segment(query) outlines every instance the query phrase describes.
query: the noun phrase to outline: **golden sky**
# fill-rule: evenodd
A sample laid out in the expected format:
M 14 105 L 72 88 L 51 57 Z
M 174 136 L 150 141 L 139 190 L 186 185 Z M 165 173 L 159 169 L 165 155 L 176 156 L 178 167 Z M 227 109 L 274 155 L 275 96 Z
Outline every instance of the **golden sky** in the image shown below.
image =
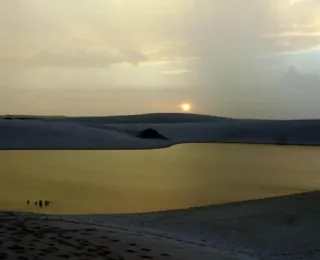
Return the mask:
M 0 114 L 11 113 L 94 115 L 159 112 L 177 112 L 181 102 L 193 103 L 194 112 L 239 117 L 316 117 L 320 108 L 316 95 L 320 96 L 319 62 L 320 22 L 320 1 L 266 0 L 117 0 L 2 0 L 0 6 Z

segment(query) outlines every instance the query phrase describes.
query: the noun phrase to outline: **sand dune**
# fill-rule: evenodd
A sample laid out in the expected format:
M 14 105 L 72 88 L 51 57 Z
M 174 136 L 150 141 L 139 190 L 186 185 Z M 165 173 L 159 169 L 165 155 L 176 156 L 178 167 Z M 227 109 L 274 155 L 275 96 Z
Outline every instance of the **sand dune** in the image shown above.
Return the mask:
M 1 225 L 0 230 L 1 239 L 0 246 L 0 259 L 26 259 L 106 259 L 110 260 L 167 259 L 185 260 L 204 259 L 230 260 L 235 259 L 224 254 L 218 252 L 211 248 L 198 246 L 146 234 L 141 234 L 120 229 L 73 222 L 61 219 L 57 221 L 53 218 L 29 214 L 11 213 L 7 212 L 0 214 Z
M 24 117 L 10 118 L 0 117 L 0 149 L 143 149 L 162 148 L 182 143 L 249 143 L 272 144 L 315 145 L 320 145 L 320 120 L 243 120 L 201 115 L 185 114 L 148 114 L 146 115 L 100 117 L 42 117 L 28 118 Z M 142 139 L 137 137 L 140 131 L 151 128 L 170 140 L 162 140 Z
M 125 133 L 83 125 L 71 123 L 55 122 L 45 122 L 41 120 L 8 120 L 0 119 L 0 149 L 84 149 L 148 149 L 166 147 L 171 143 L 160 140 L 145 140 L 131 136 Z
M 158 259 L 193 260 L 210 259 L 214 260 L 241 259 L 306 260 L 320 260 L 320 191 L 313 192 L 267 199 L 213 206 L 171 211 L 129 215 L 119 215 L 53 216 L 28 213 L 4 212 L 0 214 L 1 259 L 43 259 Z

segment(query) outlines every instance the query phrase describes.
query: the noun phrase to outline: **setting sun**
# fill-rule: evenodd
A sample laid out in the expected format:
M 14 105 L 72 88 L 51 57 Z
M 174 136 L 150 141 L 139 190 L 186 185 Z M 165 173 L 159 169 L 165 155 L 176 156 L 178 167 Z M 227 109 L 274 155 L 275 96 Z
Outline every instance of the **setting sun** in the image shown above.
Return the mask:
M 190 111 L 191 109 L 191 105 L 188 103 L 182 103 L 184 104 L 180 104 L 182 105 L 180 106 L 183 111 L 186 112 Z

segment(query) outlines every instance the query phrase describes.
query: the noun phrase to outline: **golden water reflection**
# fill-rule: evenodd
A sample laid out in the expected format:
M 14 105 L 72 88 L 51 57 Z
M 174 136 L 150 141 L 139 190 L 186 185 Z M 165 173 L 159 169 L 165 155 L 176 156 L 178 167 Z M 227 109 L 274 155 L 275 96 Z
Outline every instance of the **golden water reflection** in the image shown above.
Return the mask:
M 234 201 L 306 191 L 320 188 L 320 148 L 263 145 L 225 144 L 183 144 L 168 149 L 131 151 L 0 151 L 0 210 L 15 210 L 73 214 L 82 213 L 119 213 L 140 212 L 179 208 L 184 208 L 200 205 Z M 48 207 L 40 210 L 33 205 L 26 205 L 26 199 L 35 200 L 40 199 L 54 202 Z

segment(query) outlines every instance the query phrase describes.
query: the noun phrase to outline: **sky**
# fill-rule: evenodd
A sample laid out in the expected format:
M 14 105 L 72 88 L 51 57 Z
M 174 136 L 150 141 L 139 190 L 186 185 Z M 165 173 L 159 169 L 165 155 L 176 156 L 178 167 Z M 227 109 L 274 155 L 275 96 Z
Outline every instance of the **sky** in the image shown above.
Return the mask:
M 191 112 L 241 118 L 320 118 L 320 0 L 163 0 L 159 1 L 137 0 L 0 0 L 0 114 L 83 115 L 107 115 L 164 112 L 181 112 L 180 103 L 191 103 Z

